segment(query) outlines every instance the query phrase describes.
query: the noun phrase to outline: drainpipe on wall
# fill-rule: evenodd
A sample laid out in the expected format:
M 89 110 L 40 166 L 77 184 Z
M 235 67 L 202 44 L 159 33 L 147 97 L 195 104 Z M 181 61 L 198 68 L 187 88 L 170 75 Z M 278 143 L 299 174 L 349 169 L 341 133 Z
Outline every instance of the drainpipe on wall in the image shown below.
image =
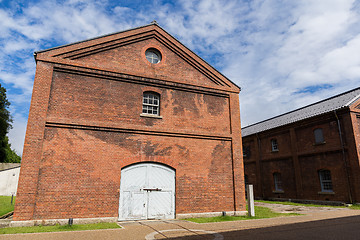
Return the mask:
M 257 132 L 256 135 L 258 142 L 258 147 L 259 161 L 259 165 L 260 177 L 259 175 L 260 183 L 261 195 L 262 199 L 264 199 L 263 186 L 263 178 L 261 176 L 262 172 L 261 157 L 261 141 L 259 136 Z
M 334 113 L 337 120 L 338 129 L 340 140 L 342 151 L 342 156 L 346 172 L 348 185 L 348 191 L 350 203 L 353 203 L 352 197 L 351 186 L 350 175 L 348 169 L 348 165 L 346 159 L 345 150 L 342 135 L 340 122 L 338 116 L 336 112 L 336 110 L 334 110 Z

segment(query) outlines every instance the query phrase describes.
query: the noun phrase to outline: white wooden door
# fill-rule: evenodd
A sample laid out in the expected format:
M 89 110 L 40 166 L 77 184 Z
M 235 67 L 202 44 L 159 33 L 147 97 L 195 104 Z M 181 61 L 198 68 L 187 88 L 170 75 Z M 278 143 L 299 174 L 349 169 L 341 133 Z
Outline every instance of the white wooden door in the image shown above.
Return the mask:
M 159 164 L 151 163 L 141 163 L 123 169 L 121 172 L 120 195 L 119 206 L 119 220 L 130 220 L 153 219 L 173 219 L 175 216 L 175 171 L 168 167 Z

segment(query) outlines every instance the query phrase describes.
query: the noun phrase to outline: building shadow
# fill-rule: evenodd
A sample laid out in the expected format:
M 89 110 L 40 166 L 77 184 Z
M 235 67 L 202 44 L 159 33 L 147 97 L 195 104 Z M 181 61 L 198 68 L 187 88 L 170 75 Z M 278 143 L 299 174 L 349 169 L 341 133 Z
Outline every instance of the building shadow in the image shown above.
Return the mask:
M 360 216 L 352 216 L 350 217 L 346 217 L 301 223 L 289 224 L 279 226 L 251 229 L 231 231 L 217 232 L 222 235 L 224 240 L 230 239 L 249 240 L 276 240 L 283 239 L 290 240 L 294 239 L 309 240 L 343 240 L 360 240 Z M 211 234 L 199 234 L 199 235 L 176 237 L 174 238 L 168 237 L 168 239 L 178 240 L 176 239 L 188 240 L 213 239 L 220 240 L 219 236 Z M 239 227 L 241 224 L 239 221 Z

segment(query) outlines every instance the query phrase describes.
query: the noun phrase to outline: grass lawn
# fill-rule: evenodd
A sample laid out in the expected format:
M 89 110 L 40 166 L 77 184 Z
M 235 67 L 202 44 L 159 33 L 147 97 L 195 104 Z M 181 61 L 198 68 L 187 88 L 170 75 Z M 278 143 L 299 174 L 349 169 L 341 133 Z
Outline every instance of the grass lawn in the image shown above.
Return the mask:
M 342 208 L 348 208 L 356 210 L 360 210 L 360 204 L 356 204 L 346 207 L 348 206 L 342 206 L 324 205 L 318 205 L 314 204 L 298 203 L 291 202 L 275 201 L 271 201 L 259 200 L 254 201 L 256 202 L 260 202 L 274 204 L 290 205 L 299 206 L 317 207 L 325 207 Z
M 198 223 L 218 222 L 225 221 L 248 220 L 253 219 L 271 218 L 283 216 L 289 216 L 300 215 L 302 214 L 292 213 L 277 213 L 268 208 L 259 206 L 255 206 L 255 217 L 241 216 L 223 216 L 204 218 L 189 218 L 184 220 L 186 220 Z
M 11 196 L 0 196 L 0 216 L 4 216 L 3 215 L 10 212 L 14 210 L 15 196 L 14 197 L 13 203 L 11 206 Z
M 348 207 L 351 209 L 356 210 L 360 210 L 360 204 L 356 204 Z
M 120 226 L 115 223 L 98 223 L 96 224 L 72 225 L 73 226 L 66 225 L 44 226 L 23 227 L 1 228 L 0 229 L 0 234 L 7 234 L 26 233 L 50 232 L 71 231 L 91 230 L 102 229 L 112 229 L 121 228 Z

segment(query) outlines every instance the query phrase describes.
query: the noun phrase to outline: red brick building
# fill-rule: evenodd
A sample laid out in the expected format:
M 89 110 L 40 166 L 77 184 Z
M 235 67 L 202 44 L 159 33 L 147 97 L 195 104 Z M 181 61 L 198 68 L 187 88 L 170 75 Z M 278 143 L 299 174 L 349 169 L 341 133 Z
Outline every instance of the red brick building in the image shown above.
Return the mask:
M 90 218 L 104 218 L 125 220 L 132 219 L 175 218 L 185 217 L 191 214 L 203 215 L 218 214 L 225 210 L 229 214 L 245 214 L 245 207 L 240 125 L 239 96 L 240 88 L 161 28 L 155 23 L 145 26 L 76 43 L 36 52 L 35 57 L 37 65 L 25 142 L 14 217 L 14 221 L 44 219 Z
M 268 199 L 294 199 L 324 201 L 353 202 L 360 202 L 360 91 L 360 87 L 333 97 L 270 119 L 242 128 L 244 155 L 245 182 L 254 185 L 254 193 L 257 198 Z

